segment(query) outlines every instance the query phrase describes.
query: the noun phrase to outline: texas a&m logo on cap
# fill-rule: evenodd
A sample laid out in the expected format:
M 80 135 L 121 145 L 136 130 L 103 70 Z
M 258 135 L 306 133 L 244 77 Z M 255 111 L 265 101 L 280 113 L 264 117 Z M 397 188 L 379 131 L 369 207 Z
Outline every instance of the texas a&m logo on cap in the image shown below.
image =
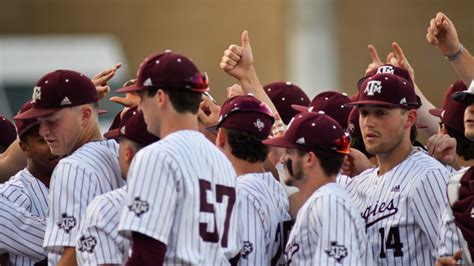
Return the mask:
M 382 66 L 378 68 L 376 74 L 384 73 L 387 74 L 387 73 L 390 74 L 394 74 L 395 72 L 394 68 L 392 67 L 394 66 L 386 65 L 384 66 Z
M 41 100 L 41 87 L 37 86 L 33 89 L 32 101 L 34 104 L 37 100 Z
M 382 86 L 381 84 L 382 82 L 377 80 L 373 80 L 368 82 L 366 87 L 364 91 L 368 96 L 374 96 L 376 92 L 377 93 L 381 93 Z

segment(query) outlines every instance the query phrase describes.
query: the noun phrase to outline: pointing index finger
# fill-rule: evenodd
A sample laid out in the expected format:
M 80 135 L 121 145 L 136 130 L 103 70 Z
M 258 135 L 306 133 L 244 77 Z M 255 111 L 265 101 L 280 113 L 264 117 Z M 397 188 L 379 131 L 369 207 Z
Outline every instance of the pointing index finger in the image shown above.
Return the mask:
M 371 57 L 373 63 L 376 63 L 381 65 L 383 64 L 379 56 L 375 47 L 371 44 L 369 44 L 368 47 L 369 53 Z

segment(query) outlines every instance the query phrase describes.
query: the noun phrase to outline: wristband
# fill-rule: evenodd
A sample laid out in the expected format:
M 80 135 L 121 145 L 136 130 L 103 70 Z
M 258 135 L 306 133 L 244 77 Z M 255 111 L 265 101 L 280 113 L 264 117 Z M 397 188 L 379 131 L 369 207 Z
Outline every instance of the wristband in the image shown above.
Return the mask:
M 446 60 L 450 61 L 454 61 L 454 60 L 458 59 L 464 50 L 464 48 L 462 44 L 460 42 L 459 49 L 454 55 L 445 55 Z

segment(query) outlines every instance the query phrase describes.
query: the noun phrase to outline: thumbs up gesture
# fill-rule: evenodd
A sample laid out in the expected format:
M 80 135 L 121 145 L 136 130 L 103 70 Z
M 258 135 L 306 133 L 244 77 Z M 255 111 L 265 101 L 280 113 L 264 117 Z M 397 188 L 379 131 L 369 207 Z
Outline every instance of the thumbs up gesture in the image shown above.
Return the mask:
M 248 33 L 247 31 L 244 31 L 241 36 L 241 46 L 234 44 L 230 45 L 228 49 L 224 51 L 224 54 L 221 61 L 220 66 L 224 71 L 238 80 L 241 80 L 248 76 L 249 72 L 253 70 L 253 56 Z

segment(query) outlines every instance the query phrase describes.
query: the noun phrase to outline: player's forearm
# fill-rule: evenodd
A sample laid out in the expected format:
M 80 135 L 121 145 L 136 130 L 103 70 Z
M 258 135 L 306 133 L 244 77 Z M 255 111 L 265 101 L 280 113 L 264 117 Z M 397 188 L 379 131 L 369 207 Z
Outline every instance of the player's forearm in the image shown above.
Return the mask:
M 63 255 L 61 258 L 58 264 L 56 265 L 61 266 L 76 266 L 77 264 L 75 248 L 73 247 L 66 247 L 65 246 Z
M 415 90 L 416 94 L 420 97 L 422 105 L 421 106 L 418 110 L 419 117 L 418 118 L 418 122 L 424 125 L 428 126 L 429 127 L 423 129 L 424 132 L 429 136 L 436 134 L 438 130 L 438 126 L 439 118 L 438 118 L 434 116 L 429 113 L 429 110 L 432 109 L 436 108 L 425 96 L 416 83 L 415 85 Z
M 26 166 L 26 157 L 21 149 L 19 145 L 19 140 L 17 139 L 12 143 L 4 153 L 0 154 L 0 183 L 6 182 L 9 178 L 15 174 L 20 170 Z
M 274 115 L 278 113 L 273 103 L 266 93 L 264 91 L 263 87 L 260 82 L 256 71 L 254 67 L 253 66 L 246 77 L 239 80 L 241 84 L 242 88 L 245 93 L 249 93 L 253 94 L 256 98 L 262 101 L 269 106 L 272 111 Z
M 461 54 L 460 57 L 455 60 L 451 61 L 451 64 L 460 78 L 461 79 L 463 80 L 467 87 L 468 86 L 469 86 L 471 82 L 474 78 L 474 59 L 470 53 L 465 47 L 464 50 Z

